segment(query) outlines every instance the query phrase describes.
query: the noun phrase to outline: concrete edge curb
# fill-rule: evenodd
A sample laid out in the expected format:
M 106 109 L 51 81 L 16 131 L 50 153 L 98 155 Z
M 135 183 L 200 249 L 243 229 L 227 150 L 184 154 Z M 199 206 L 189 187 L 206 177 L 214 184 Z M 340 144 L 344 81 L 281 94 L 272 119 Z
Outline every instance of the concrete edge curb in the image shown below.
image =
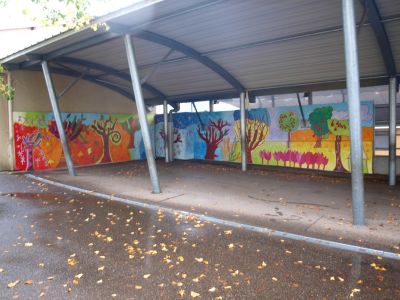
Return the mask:
M 163 211 L 174 215 L 179 214 L 187 216 L 190 215 L 195 217 L 201 220 L 210 222 L 235 228 L 248 230 L 254 232 L 265 234 L 280 238 L 285 238 L 298 241 L 302 241 L 308 243 L 334 249 L 343 250 L 356 253 L 368 255 L 377 256 L 400 261 L 400 253 L 397 253 L 349 244 L 300 235 L 282 231 L 269 229 L 270 228 L 255 226 L 218 218 L 197 213 L 190 212 L 182 210 L 170 208 L 154 204 L 150 204 L 134 200 L 106 194 L 93 191 L 69 185 L 54 181 L 30 174 L 25 174 L 25 177 L 44 183 L 59 187 L 73 191 L 95 196 L 103 199 L 116 201 L 122 203 L 152 210 L 163 210 Z

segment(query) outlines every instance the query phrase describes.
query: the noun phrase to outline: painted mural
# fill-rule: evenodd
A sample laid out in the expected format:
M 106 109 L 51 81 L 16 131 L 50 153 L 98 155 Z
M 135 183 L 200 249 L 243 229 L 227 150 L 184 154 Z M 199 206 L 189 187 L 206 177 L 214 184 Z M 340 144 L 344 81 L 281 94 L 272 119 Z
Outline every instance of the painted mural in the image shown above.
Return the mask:
M 304 121 L 298 107 L 281 107 L 269 109 L 255 109 L 247 111 L 246 126 L 247 139 L 246 144 L 247 163 L 256 164 L 344 172 L 351 171 L 348 110 L 346 102 L 337 104 L 303 106 Z M 241 158 L 240 135 L 240 114 L 238 110 L 231 112 L 205 112 L 197 114 L 193 113 L 179 113 L 173 115 L 174 131 L 173 153 L 176 159 L 201 159 L 240 162 Z M 373 102 L 366 101 L 361 104 L 363 148 L 363 168 L 365 173 L 372 173 L 373 141 L 373 123 L 374 109 Z M 156 155 L 164 158 L 164 142 L 163 115 L 155 115 L 155 139 Z
M 68 141 L 73 162 L 77 165 L 85 165 L 114 162 L 146 158 L 138 118 L 134 115 L 62 113 L 63 125 Z M 14 112 L 13 118 L 14 122 L 14 135 L 16 166 L 16 170 L 36 170 L 62 167 L 66 165 L 56 124 L 52 113 L 30 112 Z M 154 131 L 154 115 L 147 115 L 151 131 Z

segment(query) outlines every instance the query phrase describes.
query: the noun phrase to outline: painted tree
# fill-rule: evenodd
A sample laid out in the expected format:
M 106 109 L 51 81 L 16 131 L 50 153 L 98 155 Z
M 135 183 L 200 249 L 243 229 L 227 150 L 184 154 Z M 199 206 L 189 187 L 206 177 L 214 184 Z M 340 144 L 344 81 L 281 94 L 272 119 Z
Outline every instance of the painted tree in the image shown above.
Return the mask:
M 63 122 L 63 127 L 68 141 L 72 141 L 76 139 L 81 133 L 84 130 L 85 126 L 83 123 L 84 120 L 82 115 L 79 119 L 75 116 L 73 120 L 70 120 L 70 118 L 71 114 L 68 114 L 66 119 Z M 48 128 L 51 133 L 56 137 L 59 139 L 60 137 L 58 130 L 57 125 L 54 119 L 48 122 Z
M 329 131 L 328 120 L 330 120 L 332 116 L 332 112 L 333 108 L 330 106 L 325 106 L 327 107 L 322 107 L 314 109 L 313 111 L 309 116 L 309 121 L 312 129 L 316 138 L 316 142 L 314 146 L 314 148 L 319 148 L 321 147 L 321 143 L 323 138 L 327 138 L 329 134 Z
M 174 144 L 178 143 L 182 143 L 182 136 L 178 129 L 179 128 L 174 128 L 173 131 L 173 135 L 174 139 L 173 142 Z M 162 139 L 165 140 L 165 134 L 164 129 L 161 129 L 160 132 L 159 132 Z
M 25 171 L 29 171 L 33 170 L 33 151 L 34 147 L 39 146 L 40 146 L 42 141 L 41 134 L 38 132 L 34 132 L 34 133 L 27 135 L 22 138 L 24 147 L 25 147 L 26 157 L 25 155 L 26 162 L 26 166 Z
M 229 130 L 224 127 L 229 126 L 228 122 L 220 119 L 216 121 L 210 120 L 206 129 L 202 129 L 201 126 L 198 127 L 197 132 L 199 136 L 207 145 L 205 159 L 214 160 L 217 156 L 215 153 L 217 149 L 219 144 L 222 142 L 224 137 L 228 135 Z
M 136 147 L 134 146 L 135 140 L 135 133 L 139 128 L 138 120 L 132 117 L 129 117 L 128 120 L 127 120 L 121 124 L 124 129 L 129 133 L 129 137 L 130 137 L 128 148 L 130 149 L 134 149 Z
M 334 171 L 339 171 L 343 172 L 347 171 L 344 167 L 341 158 L 341 146 L 342 136 L 348 136 L 349 134 L 349 120 L 344 120 L 332 119 L 328 121 L 329 132 L 335 136 L 335 147 L 336 163 L 334 169 Z
M 247 111 L 246 118 L 246 159 L 247 163 L 252 164 L 253 162 L 252 156 L 252 152 L 258 147 L 264 143 L 269 133 L 269 126 L 268 121 L 269 119 L 267 110 L 262 109 L 255 110 Z M 240 115 L 238 111 L 234 113 L 235 122 L 235 126 L 234 128 L 237 140 L 241 141 L 240 140 Z
M 102 163 L 111 162 L 112 160 L 110 153 L 110 141 L 115 144 L 119 143 L 122 137 L 120 133 L 115 128 L 117 120 L 112 121 L 111 115 L 106 120 L 102 114 L 99 121 L 95 119 L 91 127 L 96 133 L 102 137 L 103 143 L 103 155 L 100 161 Z
M 287 148 L 290 149 L 291 143 L 291 132 L 297 129 L 299 125 L 299 119 L 297 113 L 293 112 L 284 112 L 279 115 L 278 123 L 279 127 L 282 131 L 283 131 L 288 133 Z

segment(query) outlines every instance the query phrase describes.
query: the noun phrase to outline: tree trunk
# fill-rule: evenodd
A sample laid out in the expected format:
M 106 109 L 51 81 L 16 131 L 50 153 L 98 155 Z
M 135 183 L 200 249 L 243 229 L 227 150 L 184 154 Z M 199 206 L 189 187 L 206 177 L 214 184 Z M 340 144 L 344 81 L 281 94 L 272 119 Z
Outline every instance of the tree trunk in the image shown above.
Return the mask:
M 136 148 L 134 146 L 134 136 L 135 132 L 133 131 L 129 131 L 130 138 L 129 141 L 128 149 L 132 149 Z
M 104 150 L 103 151 L 104 154 L 102 159 L 101 162 L 102 163 L 106 163 L 111 162 L 111 159 L 109 145 L 109 136 L 107 135 L 103 135 Z
M 314 148 L 321 148 L 322 140 L 322 136 L 317 135 L 316 138 L 317 136 L 316 144 L 315 142 Z
M 216 150 L 218 146 L 214 144 L 207 144 L 207 148 L 206 152 L 205 159 L 214 160 L 216 156 L 215 153 Z
M 252 155 L 252 154 L 251 150 L 247 147 L 246 148 L 246 162 L 249 164 L 253 164 Z
M 33 165 L 33 149 L 30 147 L 26 149 L 26 170 L 24 171 L 32 171 L 34 170 Z
M 287 144 L 287 148 L 290 149 L 291 139 L 291 131 L 288 131 L 288 137 Z
M 343 165 L 341 159 L 341 140 L 342 138 L 339 134 L 337 137 L 336 135 L 335 146 L 336 164 L 334 170 L 334 171 L 345 172 L 346 172 L 346 170 Z

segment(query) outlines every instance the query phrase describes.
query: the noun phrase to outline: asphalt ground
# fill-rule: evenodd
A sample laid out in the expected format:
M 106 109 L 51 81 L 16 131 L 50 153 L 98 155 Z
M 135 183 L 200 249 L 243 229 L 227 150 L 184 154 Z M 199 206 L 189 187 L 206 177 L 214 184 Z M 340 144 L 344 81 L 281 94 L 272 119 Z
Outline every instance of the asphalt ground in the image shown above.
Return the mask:
M 49 186 L 27 179 L 23 176 L 0 173 L 0 299 L 7 299 L 239 299 L 400 299 L 400 262 L 329 249 L 294 241 L 276 238 L 244 230 L 231 228 L 199 220 L 195 217 L 166 213 L 161 210 L 147 210 Z

